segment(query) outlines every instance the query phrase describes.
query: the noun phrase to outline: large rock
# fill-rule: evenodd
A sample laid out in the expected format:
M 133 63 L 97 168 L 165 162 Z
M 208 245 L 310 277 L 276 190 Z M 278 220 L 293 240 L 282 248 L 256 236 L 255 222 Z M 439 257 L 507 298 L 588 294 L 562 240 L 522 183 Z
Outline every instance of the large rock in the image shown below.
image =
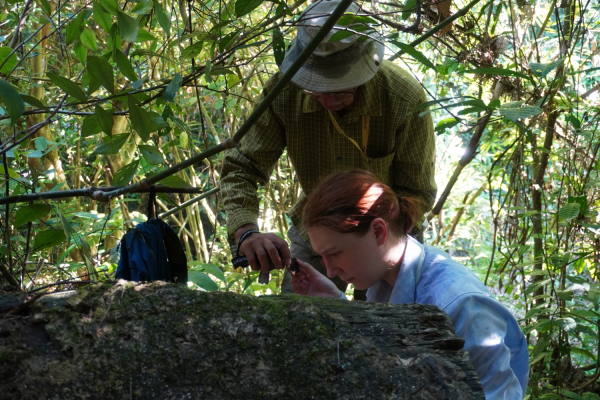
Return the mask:
M 122 281 L 116 284 L 100 284 L 75 291 L 45 295 L 29 306 L 13 309 L 24 297 L 0 295 L 0 310 L 5 315 L 0 321 L 0 398 L 5 399 L 376 399 L 463 399 L 484 398 L 467 353 L 461 350 L 464 341 L 454 334 L 449 317 L 436 307 L 416 304 L 402 306 L 290 296 L 255 297 L 230 293 L 205 293 L 166 283 L 136 284 Z

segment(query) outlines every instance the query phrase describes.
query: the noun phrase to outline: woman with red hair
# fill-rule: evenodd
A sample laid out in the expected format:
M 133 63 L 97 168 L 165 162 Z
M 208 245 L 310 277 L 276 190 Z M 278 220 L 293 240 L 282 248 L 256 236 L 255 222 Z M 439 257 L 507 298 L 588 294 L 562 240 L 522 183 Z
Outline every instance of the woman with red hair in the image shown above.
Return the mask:
M 478 374 L 487 399 L 522 399 L 527 385 L 529 366 L 527 343 L 519 324 L 509 310 L 496 300 L 479 279 L 464 266 L 452 260 L 448 254 L 434 247 L 421 244 L 409 235 L 417 210 L 414 200 L 406 198 L 399 199 L 389 187 L 381 183 L 372 173 L 362 170 L 353 170 L 330 175 L 313 190 L 304 208 L 303 223 L 315 251 L 319 256 L 330 278 L 337 276 L 359 289 L 367 289 L 367 301 L 386 302 L 393 304 L 419 303 L 436 305 L 448 314 L 454 325 L 457 334 L 465 340 L 464 349 L 468 351 Z M 306 263 L 299 261 L 299 270 L 292 279 L 292 288 L 297 294 L 334 298 L 345 298 L 344 294 L 328 279 Z

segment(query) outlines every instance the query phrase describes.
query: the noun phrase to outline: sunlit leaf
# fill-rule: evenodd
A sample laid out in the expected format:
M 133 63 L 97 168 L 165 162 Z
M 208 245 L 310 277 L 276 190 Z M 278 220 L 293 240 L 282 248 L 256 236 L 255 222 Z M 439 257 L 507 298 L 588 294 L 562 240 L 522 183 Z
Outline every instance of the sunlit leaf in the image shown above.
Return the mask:
M 64 242 L 67 238 L 63 230 L 59 229 L 47 229 L 49 230 L 38 231 L 36 235 L 32 249 L 34 251 L 39 251 L 45 248 L 55 246 L 60 244 Z
M 535 74 L 539 77 L 544 78 L 552 71 L 564 61 L 562 60 L 558 60 L 550 63 L 539 63 L 531 62 L 529 63 L 530 67 Z
M 129 133 L 120 133 L 122 134 L 117 134 L 110 137 L 107 136 L 103 138 L 103 141 L 94 151 L 95 154 L 117 154 L 123 146 L 129 137 Z
M 542 109 L 540 107 L 527 105 L 522 107 L 511 107 L 504 103 L 498 110 L 499 113 L 505 116 L 509 119 L 514 122 L 524 119 L 533 117 L 542 113 Z
M 406 0 L 402 9 L 404 10 L 401 16 L 402 20 L 405 20 L 409 18 L 412 13 L 416 13 L 416 7 L 417 5 L 416 0 Z
M 182 78 L 180 74 L 178 73 L 177 72 L 165 90 L 163 94 L 163 96 L 167 101 L 172 102 L 177 94 L 177 93 L 181 87 L 182 82 Z
M 149 14 L 152 10 L 153 6 L 152 2 L 144 1 L 140 1 L 142 2 L 137 3 L 131 11 L 132 14 L 141 15 Z
M 83 30 L 83 25 L 85 13 L 81 11 L 74 20 L 67 24 L 65 31 L 66 34 L 65 37 L 66 44 L 68 45 L 74 42 L 80 35 L 82 28 Z
M 162 6 L 157 0 L 153 0 L 153 3 L 156 16 L 158 22 L 161 27 L 165 32 L 167 35 L 167 37 L 170 36 L 170 30 L 171 24 L 169 16 L 166 15 Z
M 87 67 L 88 71 L 92 77 L 94 79 L 107 89 L 110 93 L 114 93 L 114 77 L 112 69 L 108 61 L 98 57 L 90 56 L 87 61 Z
M 570 203 L 560 208 L 560 209 L 558 213 L 559 217 L 564 220 L 570 220 L 575 218 L 579 215 L 580 209 L 580 204 L 578 203 Z
M 449 129 L 457 125 L 460 121 L 455 119 L 456 118 L 448 118 L 438 122 L 435 127 L 435 131 L 439 133 L 443 133 L 446 129 Z
M 20 226 L 29 222 L 35 221 L 48 215 L 52 209 L 52 207 L 44 203 L 39 204 L 32 204 L 23 206 L 18 209 L 16 213 L 14 223 L 16 227 Z
M 23 100 L 15 88 L 10 84 L 4 80 L 5 79 L 0 78 L 0 99 L 4 102 L 4 107 L 11 118 L 11 123 L 15 124 L 20 116 L 22 115 L 25 110 L 25 106 Z
M 192 282 L 202 289 L 206 291 L 215 291 L 219 289 L 218 285 L 207 275 L 201 271 L 189 270 L 188 273 L 188 281 Z
M 506 69 L 502 68 L 492 67 L 490 68 L 478 68 L 464 71 L 465 74 L 481 74 L 497 76 L 508 76 L 517 77 L 529 80 L 530 77 L 520 72 Z
M 82 32 L 80 36 L 80 39 L 83 45 L 84 45 L 91 50 L 95 52 L 97 52 L 98 48 L 97 47 L 97 40 L 95 35 L 91 30 L 86 28 Z
M 158 39 L 155 37 L 150 33 L 144 29 L 139 29 L 138 31 L 138 35 L 136 41 L 138 43 L 146 42 L 147 41 L 155 41 Z
M 1 73 L 8 75 L 18 63 L 17 52 L 11 55 L 13 49 L 9 47 L 0 47 L 0 65 L 4 64 L 0 70 Z
M 45 14 L 49 16 L 50 16 L 51 12 L 51 7 L 48 1 L 49 0 L 37 0 L 41 6 L 44 11 Z
M 99 0 L 100 5 L 109 13 L 115 16 L 120 12 L 119 6 L 115 0 Z
M 330 42 L 334 42 L 342 40 L 351 36 L 355 34 L 355 33 L 350 31 L 344 30 L 338 30 L 338 31 L 332 34 L 328 40 Z
M 569 317 L 565 318 L 557 318 L 556 322 L 557 322 L 559 326 L 568 332 L 572 330 L 577 326 L 576 322 L 573 318 Z
M 93 1 L 93 15 L 96 22 L 101 26 L 105 32 L 110 32 L 110 28 L 112 24 L 112 19 L 110 15 L 106 13 L 98 1 Z
M 124 186 L 128 185 L 135 175 L 137 171 L 139 163 L 139 160 L 136 160 L 128 164 L 115 173 L 112 181 L 112 185 L 117 186 Z

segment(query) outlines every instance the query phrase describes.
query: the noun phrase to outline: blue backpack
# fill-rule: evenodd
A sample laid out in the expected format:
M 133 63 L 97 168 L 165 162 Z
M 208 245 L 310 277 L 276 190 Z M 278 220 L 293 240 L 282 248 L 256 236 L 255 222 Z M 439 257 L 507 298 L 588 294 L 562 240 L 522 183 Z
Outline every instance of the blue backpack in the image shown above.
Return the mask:
M 148 282 L 158 280 L 186 284 L 188 279 L 187 260 L 178 236 L 170 226 L 158 218 L 150 219 L 153 214 L 154 192 L 151 192 L 148 207 L 148 221 L 141 223 L 129 230 L 120 242 L 120 257 L 115 278 L 139 282 L 144 281 Z

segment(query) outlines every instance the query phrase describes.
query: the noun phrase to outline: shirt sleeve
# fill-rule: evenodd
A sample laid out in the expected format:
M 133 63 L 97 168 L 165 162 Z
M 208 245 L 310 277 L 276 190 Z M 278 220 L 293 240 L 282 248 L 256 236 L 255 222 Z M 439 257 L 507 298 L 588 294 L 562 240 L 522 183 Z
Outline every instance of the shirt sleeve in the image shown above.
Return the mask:
M 284 128 L 270 106 L 243 138 L 238 146 L 225 152 L 221 180 L 221 187 L 227 219 L 228 234 L 233 235 L 238 228 L 248 223 L 257 223 L 259 212 L 259 201 L 257 195 L 258 184 L 267 184 L 272 172 L 284 149 L 286 144 Z M 259 98 L 257 104 L 264 100 L 264 92 Z M 269 88 L 269 83 L 265 86 Z
M 464 349 L 469 352 L 474 366 L 478 374 L 487 400 L 506 399 L 523 399 L 524 389 L 511 365 L 511 351 L 506 344 L 507 341 L 525 341 L 524 336 L 520 328 L 508 310 L 493 298 L 484 295 L 470 293 L 461 296 L 445 308 L 455 327 L 456 334 L 462 337 L 465 341 Z M 526 368 L 518 368 L 528 372 L 528 358 L 518 361 L 527 364 Z
M 435 136 L 432 118 L 430 112 L 422 116 L 418 115 L 424 110 L 412 112 L 406 117 L 405 123 L 400 126 L 396 133 L 396 144 L 395 155 L 391 169 L 392 173 L 391 183 L 395 192 L 402 196 L 415 198 L 419 200 L 418 206 L 420 218 L 415 225 L 419 230 L 426 214 L 432 209 L 437 193 L 437 187 L 435 181 Z M 416 100 L 411 105 L 411 109 L 425 102 L 426 98 L 421 86 L 412 89 L 413 92 L 417 92 L 419 96 L 413 96 Z

